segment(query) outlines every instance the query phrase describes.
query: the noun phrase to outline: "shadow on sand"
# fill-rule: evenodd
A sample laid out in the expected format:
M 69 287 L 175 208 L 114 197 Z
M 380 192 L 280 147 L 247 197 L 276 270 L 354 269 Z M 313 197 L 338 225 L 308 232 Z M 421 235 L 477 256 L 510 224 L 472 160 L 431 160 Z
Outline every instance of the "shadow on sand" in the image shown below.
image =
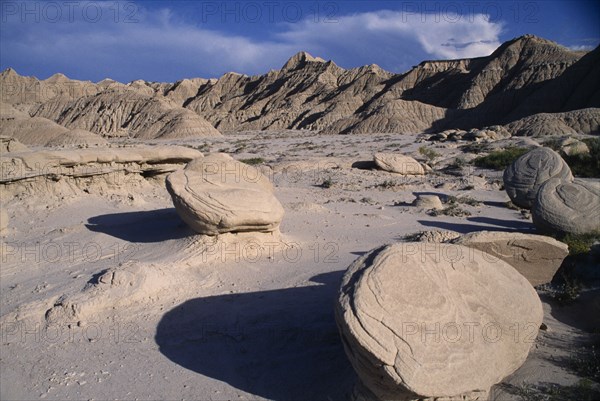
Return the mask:
M 378 170 L 379 168 L 375 162 L 376 161 L 370 160 L 366 160 L 362 161 L 357 161 L 353 163 L 352 163 L 351 167 L 354 168 L 364 170 Z
M 189 300 L 166 313 L 158 325 L 155 340 L 163 354 L 175 363 L 203 375 L 225 382 L 238 389 L 270 400 L 340 400 L 349 399 L 356 377 L 345 355 L 335 322 L 333 308 L 336 295 L 343 271 L 317 275 L 310 280 L 323 285 L 247 293 L 221 295 Z
M 534 234 L 536 233 L 535 226 L 529 221 L 504 220 L 485 217 L 468 217 L 466 221 L 482 224 L 469 224 L 432 220 L 417 220 L 420 224 L 426 227 L 438 228 L 438 229 L 455 231 L 464 234 L 477 231 L 492 231 L 515 232 L 520 232 Z
M 102 233 L 127 241 L 134 243 L 154 243 L 191 236 L 197 234 L 180 219 L 174 208 L 156 210 L 120 213 L 100 215 L 88 219 L 88 224 L 85 225 L 90 231 Z

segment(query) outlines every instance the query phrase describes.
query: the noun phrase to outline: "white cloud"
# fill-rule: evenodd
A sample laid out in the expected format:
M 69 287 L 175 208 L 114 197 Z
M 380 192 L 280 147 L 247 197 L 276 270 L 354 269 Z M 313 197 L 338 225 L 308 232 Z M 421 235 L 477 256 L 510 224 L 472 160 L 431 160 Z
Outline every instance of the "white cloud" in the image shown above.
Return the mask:
M 193 76 L 214 77 L 228 71 L 234 71 L 251 74 L 263 73 L 272 68 L 278 68 L 295 52 L 305 50 L 346 67 L 376 63 L 387 69 L 399 72 L 424 59 L 473 57 L 487 55 L 497 48 L 502 25 L 489 21 L 485 15 L 478 14 L 462 17 L 455 14 L 437 15 L 404 14 L 393 11 L 368 12 L 338 17 L 334 24 L 306 18 L 296 23 L 285 23 L 275 26 L 279 33 L 271 34 L 264 30 L 264 39 L 247 37 L 222 31 L 211 30 L 185 22 L 172 9 L 152 10 L 140 8 L 135 16 L 137 23 L 124 23 L 123 13 L 117 22 L 110 8 L 114 3 L 93 3 L 102 6 L 103 18 L 96 22 L 82 19 L 80 13 L 75 13 L 75 21 L 54 23 L 25 21 L 13 15 L 2 15 L 1 46 L 3 67 L 14 66 L 20 73 L 23 68 L 39 72 L 40 66 L 52 72 L 61 71 L 73 77 L 98 80 L 108 76 L 123 81 L 140 78 L 150 80 L 174 80 Z M 83 8 L 86 3 L 78 3 Z
M 464 58 L 488 55 L 500 45 L 499 37 L 503 24 L 491 22 L 486 15 L 480 14 L 465 16 L 454 14 L 409 14 L 393 11 L 377 11 L 340 17 L 338 23 L 316 25 L 309 20 L 305 20 L 300 23 L 289 25 L 289 30 L 280 36 L 286 41 L 307 46 L 329 46 L 339 45 L 345 47 L 354 44 L 361 44 L 372 49 L 394 47 L 398 52 L 422 50 L 430 56 L 436 58 Z M 363 47 L 358 47 L 358 52 L 363 51 Z
M 596 46 L 588 45 L 573 45 L 571 46 L 567 46 L 567 48 L 573 51 L 590 51 L 594 49 L 595 47 Z

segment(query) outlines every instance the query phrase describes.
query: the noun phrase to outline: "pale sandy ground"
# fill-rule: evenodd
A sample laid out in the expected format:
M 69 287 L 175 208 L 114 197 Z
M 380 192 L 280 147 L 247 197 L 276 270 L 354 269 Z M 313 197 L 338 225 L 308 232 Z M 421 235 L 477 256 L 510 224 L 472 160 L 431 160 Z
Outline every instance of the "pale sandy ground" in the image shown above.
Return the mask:
M 34 198 L 11 199 L 3 205 L 10 218 L 10 228 L 2 235 L 4 249 L 0 279 L 2 326 L 0 389 L 2 400 L 32 399 L 307 400 L 349 400 L 356 378 L 343 352 L 331 308 L 345 268 L 360 255 L 376 246 L 400 240 L 404 235 L 424 230 L 512 230 L 531 233 L 534 227 L 520 212 L 503 207 L 508 198 L 500 188 L 501 174 L 472 170 L 464 177 L 429 175 L 425 178 L 406 178 L 390 173 L 352 168 L 352 162 L 371 160 L 375 151 L 417 152 L 413 135 L 321 136 L 306 132 L 236 134 L 207 140 L 177 141 L 208 151 L 227 151 L 239 159 L 262 156 L 266 161 L 264 169 L 276 186 L 276 195 L 286 209 L 280 236 L 264 234 L 224 235 L 213 245 L 215 239 L 194 235 L 177 216 L 163 184 L 157 181 L 138 190 L 125 187 L 117 194 Z M 574 318 L 569 308 L 557 306 L 545 298 L 544 302 L 546 331 L 541 332 L 525 365 L 492 392 L 494 400 L 512 400 L 524 385 L 575 384 L 580 380 L 570 370 L 568 361 L 590 337 L 581 330 L 588 317 Z M 479 207 L 464 206 L 472 217 L 432 217 L 408 204 L 417 192 L 447 195 L 467 195 L 485 202 Z M 106 271 L 128 271 L 123 280 L 109 280 L 94 291 L 84 290 L 88 282 L 94 283 Z M 62 302 L 74 306 L 78 315 L 45 315 L 49 309 Z M 316 186 L 329 177 L 335 184 L 327 189 Z M 460 152 L 454 149 L 436 149 L 449 157 Z M 376 187 L 387 180 L 395 183 L 390 188 Z M 471 184 L 475 189 L 460 190 Z

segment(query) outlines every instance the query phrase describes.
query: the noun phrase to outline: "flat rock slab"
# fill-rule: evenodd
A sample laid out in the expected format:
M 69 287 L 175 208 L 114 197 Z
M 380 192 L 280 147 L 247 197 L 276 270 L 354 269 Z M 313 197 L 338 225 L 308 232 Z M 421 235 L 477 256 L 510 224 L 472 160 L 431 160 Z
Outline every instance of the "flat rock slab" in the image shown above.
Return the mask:
M 404 175 L 424 175 L 425 172 L 421 164 L 412 157 L 399 154 L 385 153 L 376 153 L 374 156 L 374 161 L 378 167 L 386 171 L 387 171 Z
M 456 239 L 454 243 L 477 249 L 499 258 L 511 265 L 520 273 L 534 286 L 550 282 L 561 265 L 564 259 L 569 253 L 567 245 L 548 236 L 518 233 L 481 231 L 467 234 Z
M 572 181 L 563 181 L 559 179 L 550 179 L 539 190 L 532 212 L 533 222 L 540 231 L 579 234 L 591 233 L 595 231 L 600 231 L 600 182 L 589 180 L 576 179 Z
M 472 399 L 473 394 L 484 396 L 491 387 L 516 370 L 525 360 L 535 340 L 543 315 L 540 299 L 531 284 L 509 264 L 488 254 L 461 245 L 422 243 L 400 243 L 375 249 L 354 262 L 344 275 L 336 305 L 336 318 L 348 357 L 362 382 L 381 400 L 411 400 L 432 397 L 446 397 L 460 399 Z
M 277 230 L 284 214 L 284 209 L 273 193 L 273 187 L 267 178 L 256 168 L 237 161 L 225 154 L 219 153 L 192 161 L 182 170 L 176 171 L 167 177 L 166 185 L 178 214 L 193 230 L 201 234 L 216 235 L 221 233 L 250 231 L 269 232 Z
M 559 154 L 549 148 L 541 147 L 530 151 L 517 159 L 504 171 L 503 178 L 505 189 L 514 204 L 521 207 L 529 209 L 533 206 L 538 191 L 542 184 L 551 178 L 558 178 L 564 180 L 572 180 L 573 177 L 569 167 Z
M 187 147 L 179 146 L 136 146 L 127 147 L 32 151 L 26 151 L 15 154 L 1 155 L 0 162 L 2 169 L 0 175 L 0 183 L 8 183 L 37 177 L 66 175 L 75 177 L 97 175 L 122 170 L 132 171 L 137 170 L 143 171 L 161 168 L 156 166 L 183 164 L 202 156 L 201 152 Z M 171 171 L 178 167 L 176 165 Z

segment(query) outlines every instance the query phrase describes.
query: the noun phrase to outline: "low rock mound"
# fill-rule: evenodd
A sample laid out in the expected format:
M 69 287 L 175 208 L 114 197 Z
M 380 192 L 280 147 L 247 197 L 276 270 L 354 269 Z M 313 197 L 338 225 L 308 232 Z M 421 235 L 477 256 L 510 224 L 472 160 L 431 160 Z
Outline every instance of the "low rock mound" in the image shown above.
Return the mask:
M 537 334 L 543 315 L 541 302 L 531 284 L 510 265 L 488 254 L 458 245 L 422 243 L 400 243 L 375 249 L 353 263 L 344 276 L 336 306 L 336 318 L 348 357 L 362 382 L 381 400 L 398 400 L 443 397 L 447 399 L 484 399 L 491 386 L 516 370 L 525 360 Z M 518 334 L 512 328 L 519 327 Z
M 39 145 L 43 146 L 48 142 L 53 140 L 70 131 L 68 129 L 45 118 L 39 117 L 32 118 L 27 117 L 23 118 L 18 118 L 10 120 L 3 120 L 0 126 L 0 135 L 17 138 L 22 143 L 28 145 Z
M 570 181 L 563 181 L 559 179 L 550 179 L 543 184 L 537 194 L 536 201 L 532 209 L 533 222 L 541 231 L 552 232 L 582 234 L 600 231 L 600 182 L 577 179 Z
M 16 139 L 12 137 L 0 136 L 0 151 L 3 153 L 11 153 L 27 151 L 28 150 L 27 146 L 26 146 L 21 143 Z
M 237 161 L 225 154 L 214 154 L 191 162 L 182 170 L 176 171 L 167 178 L 167 188 L 172 197 L 176 209 L 181 218 L 195 231 L 202 234 L 215 235 L 228 232 L 240 232 L 247 231 L 270 232 L 277 230 L 284 214 L 284 209 L 273 194 L 273 187 L 267 178 L 256 168 Z
M 374 155 L 374 161 L 378 167 L 386 171 L 387 171 L 404 175 L 424 175 L 425 172 L 421 164 L 412 157 L 399 154 L 383 153 L 378 153 Z
M 89 146 L 107 145 L 108 141 L 100 136 L 86 130 L 80 129 L 74 129 L 57 136 L 46 143 L 46 146 L 54 147 L 63 146 L 78 146 L 82 145 Z
M 508 232 L 496 232 L 483 231 L 466 234 L 458 238 L 454 243 L 482 251 L 501 259 L 512 266 L 527 279 L 534 286 L 550 282 L 561 265 L 563 260 L 569 253 L 567 245 L 547 236 Z
M 507 130 L 516 136 L 527 136 L 536 137 L 555 136 L 585 134 L 597 134 L 600 130 L 600 108 L 584 108 L 586 109 L 574 110 L 562 113 L 544 113 L 534 114 L 520 119 L 506 125 Z
M 568 156 L 572 156 L 582 154 L 589 154 L 590 152 L 589 148 L 586 143 L 572 137 L 564 137 L 559 140 L 559 144 L 561 153 L 563 153 Z
M 506 191 L 514 204 L 524 208 L 531 208 L 535 200 L 538 191 L 542 184 L 551 178 L 557 178 L 565 180 L 572 180 L 573 177 L 569 167 L 559 154 L 548 148 L 543 147 L 534 149 L 523 155 L 516 160 L 504 171 L 503 180 Z
M 30 117 L 28 114 L 22 111 L 15 108 L 11 105 L 0 101 L 0 120 L 5 121 L 19 119 L 26 119 Z

